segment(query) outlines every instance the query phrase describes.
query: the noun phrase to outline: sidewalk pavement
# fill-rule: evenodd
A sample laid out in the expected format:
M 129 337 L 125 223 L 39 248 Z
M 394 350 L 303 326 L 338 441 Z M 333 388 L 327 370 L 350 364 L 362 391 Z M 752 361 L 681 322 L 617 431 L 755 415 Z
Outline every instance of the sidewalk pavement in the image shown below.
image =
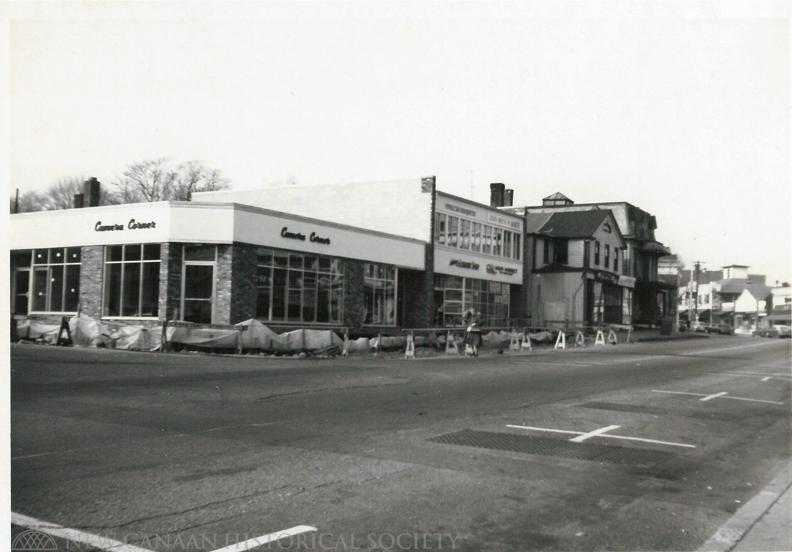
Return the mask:
M 788 552 L 792 550 L 792 464 L 789 464 L 757 495 L 736 512 L 727 522 L 723 524 L 713 536 L 699 548 L 699 552 L 727 552 L 731 551 L 748 552 L 758 551 L 769 552 Z

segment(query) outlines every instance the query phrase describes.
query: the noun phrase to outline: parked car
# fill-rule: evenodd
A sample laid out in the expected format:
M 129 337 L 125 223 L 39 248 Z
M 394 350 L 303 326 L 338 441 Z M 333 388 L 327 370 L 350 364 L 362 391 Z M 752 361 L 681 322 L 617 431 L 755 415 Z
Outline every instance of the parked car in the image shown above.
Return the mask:
M 693 332 L 697 332 L 704 333 L 706 330 L 704 325 L 700 323 L 696 322 L 694 322 L 692 326 L 692 330 Z
M 792 338 L 792 327 L 785 325 L 777 325 L 773 327 L 778 331 L 778 338 Z
M 761 328 L 753 331 L 753 335 L 758 337 L 775 338 L 782 337 L 781 332 L 782 334 L 781 328 L 786 326 L 775 326 L 771 327 Z M 789 333 L 784 337 L 789 337 Z
M 725 324 L 719 324 L 717 325 L 710 325 L 705 327 L 704 330 L 707 333 L 715 333 L 723 335 L 734 335 L 734 330 L 729 326 Z

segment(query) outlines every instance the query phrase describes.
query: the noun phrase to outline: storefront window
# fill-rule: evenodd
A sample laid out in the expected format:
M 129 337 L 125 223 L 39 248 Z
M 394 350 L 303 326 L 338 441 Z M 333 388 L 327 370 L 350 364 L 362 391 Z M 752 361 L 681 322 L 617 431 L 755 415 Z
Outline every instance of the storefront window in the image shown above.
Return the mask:
M 127 244 L 127 245 L 105 246 L 105 253 L 103 307 L 103 317 L 158 317 L 160 258 L 160 244 Z
M 458 235 L 459 219 L 456 217 L 448 216 L 448 229 L 449 233 L 448 240 L 448 245 L 455 247 L 459 246 L 458 245 Z
M 460 219 L 460 230 L 459 247 L 463 249 L 469 249 L 470 243 L 470 220 Z
M 81 251 L 79 247 L 63 248 L 40 249 L 32 252 L 32 269 L 31 265 L 31 251 L 16 252 L 12 253 L 12 264 L 14 272 L 14 308 L 16 313 L 39 312 L 76 312 L 79 304 L 80 271 Z
M 481 233 L 482 227 L 481 223 L 477 223 L 473 222 L 472 225 L 471 250 L 478 252 L 482 251 L 481 250 Z
M 493 228 L 487 225 L 483 225 L 483 238 L 482 253 L 488 254 L 492 254 L 492 232 Z
M 508 231 L 504 231 L 504 246 L 503 251 L 504 257 L 508 258 L 512 258 L 512 232 Z
M 435 242 L 439 244 L 445 244 L 446 224 L 446 215 L 438 213 L 436 213 L 435 218 Z
M 459 326 L 464 325 L 464 313 L 470 309 L 474 309 L 480 314 L 483 325 L 493 327 L 505 327 L 509 324 L 510 285 L 478 279 L 435 274 L 435 288 L 437 307 L 444 326 Z
M 367 263 L 364 266 L 364 301 L 366 312 L 364 319 L 364 324 L 375 325 L 396 325 L 396 292 L 397 268 L 379 264 Z
M 257 256 L 257 306 L 256 317 L 261 320 L 315 323 L 340 323 L 342 318 L 344 285 L 343 270 L 343 261 L 323 256 L 277 251 L 258 247 Z
M 521 235 L 516 233 L 513 236 L 513 257 L 516 261 L 521 259 Z

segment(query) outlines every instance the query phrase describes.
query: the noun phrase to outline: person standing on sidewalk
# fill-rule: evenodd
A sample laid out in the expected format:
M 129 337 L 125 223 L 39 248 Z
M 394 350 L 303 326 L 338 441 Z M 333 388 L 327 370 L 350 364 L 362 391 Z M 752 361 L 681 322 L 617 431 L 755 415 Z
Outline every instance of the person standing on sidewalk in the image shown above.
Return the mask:
M 465 318 L 467 326 L 465 338 L 465 353 L 474 356 L 478 356 L 478 348 L 481 344 L 482 340 L 482 330 L 480 322 L 480 315 L 472 308 L 465 313 Z

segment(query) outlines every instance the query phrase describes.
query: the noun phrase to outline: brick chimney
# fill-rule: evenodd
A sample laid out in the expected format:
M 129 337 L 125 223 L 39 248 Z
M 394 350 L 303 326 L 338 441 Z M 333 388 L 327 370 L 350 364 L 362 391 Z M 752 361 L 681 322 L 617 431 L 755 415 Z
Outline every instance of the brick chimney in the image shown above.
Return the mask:
M 491 198 L 490 203 L 491 207 L 500 207 L 504 206 L 504 199 L 505 185 L 502 183 L 490 183 L 491 194 Z
M 506 189 L 504 193 L 504 202 L 502 206 L 506 207 L 510 207 L 513 206 L 513 202 L 514 190 L 512 189 Z
M 92 177 L 84 183 L 84 200 L 83 205 L 89 207 L 95 207 L 99 206 L 100 194 L 100 182 L 94 177 Z

